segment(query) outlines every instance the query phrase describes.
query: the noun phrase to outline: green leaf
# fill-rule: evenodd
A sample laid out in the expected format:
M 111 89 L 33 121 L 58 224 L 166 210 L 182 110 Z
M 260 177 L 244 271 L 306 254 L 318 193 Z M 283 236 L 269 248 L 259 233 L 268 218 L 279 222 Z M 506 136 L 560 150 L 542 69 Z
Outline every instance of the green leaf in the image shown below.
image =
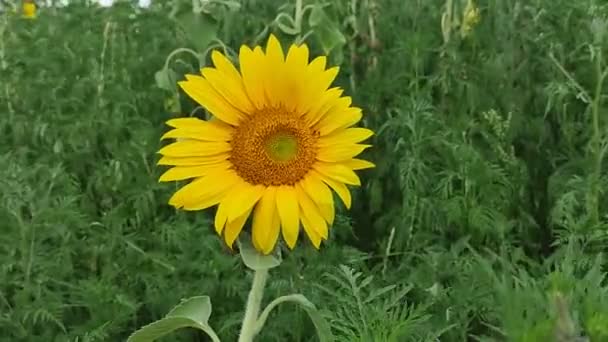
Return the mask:
M 313 27 L 317 26 L 321 23 L 325 16 L 325 12 L 323 10 L 322 6 L 321 6 L 317 4 L 312 9 L 308 19 L 309 23 L 309 25 Z
M 598 313 L 587 320 L 586 325 L 586 329 L 592 341 L 608 341 L 608 314 Z
M 163 68 L 155 73 L 154 78 L 155 76 L 155 81 L 158 87 L 165 90 L 171 91 L 175 91 L 175 82 L 177 78 L 177 74 L 173 70 L 169 68 Z
M 187 12 L 178 16 L 177 20 L 180 26 L 183 30 L 190 41 L 199 52 L 203 52 L 216 37 L 217 37 L 218 23 L 211 15 L 201 12 L 202 13 Z
M 134 333 L 128 338 L 127 342 L 150 342 L 162 337 L 178 329 L 188 327 L 198 329 L 208 334 L 214 342 L 219 342 L 219 339 L 213 330 L 208 324 L 208 320 L 211 314 L 212 310 L 210 299 L 208 296 L 196 296 L 183 301 L 169 312 L 164 318 L 143 327 Z
M 339 48 L 341 49 L 333 49 L 331 53 L 328 58 L 331 65 L 340 65 L 343 63 L 344 59 L 344 49 Z
M 196 296 L 182 301 L 182 302 L 171 310 L 167 315 L 167 317 L 188 317 L 197 322 L 206 324 L 211 316 L 212 308 L 209 296 Z
M 334 26 L 330 25 L 323 25 L 315 28 L 314 31 L 325 53 L 328 54 L 334 49 L 340 48 L 346 44 L 346 40 L 344 36 L 338 28 Z
M 259 332 L 263 327 L 271 311 L 280 304 L 286 302 L 293 302 L 299 304 L 308 314 L 316 329 L 320 342 L 332 342 L 335 340 L 329 324 L 317 309 L 314 304 L 301 294 L 294 294 L 290 295 L 282 296 L 275 299 L 264 309 L 256 323 L 256 331 Z
M 254 271 L 274 268 L 280 265 L 282 260 L 281 258 L 280 249 L 277 248 L 273 254 L 267 255 L 263 255 L 258 252 L 252 245 L 250 236 L 246 234 L 242 233 L 240 238 L 237 242 L 239 247 L 240 255 L 243 261 L 247 267 Z
M 346 39 L 340 30 L 339 26 L 329 18 L 321 6 L 316 6 L 311 11 L 309 18 L 309 23 L 313 30 L 325 54 L 329 54 L 333 49 L 338 48 L 346 44 Z

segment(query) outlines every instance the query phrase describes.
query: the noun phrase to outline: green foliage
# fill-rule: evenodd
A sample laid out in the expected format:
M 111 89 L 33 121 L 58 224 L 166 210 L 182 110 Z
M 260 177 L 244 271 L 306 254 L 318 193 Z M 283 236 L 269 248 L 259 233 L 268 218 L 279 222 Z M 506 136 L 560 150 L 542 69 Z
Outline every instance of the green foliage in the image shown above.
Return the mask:
M 272 270 L 266 300 L 300 292 L 316 308 L 310 317 L 311 306 L 282 304 L 272 308 L 258 341 L 317 341 L 315 314 L 329 322 L 330 333 L 337 341 L 604 341 L 608 339 L 608 291 L 606 249 L 608 233 L 605 158 L 608 148 L 606 100 L 608 5 L 598 0 L 476 0 L 481 20 L 465 35 L 463 31 L 467 1 L 369 0 L 302 0 L 194 1 L 156 1 L 150 10 L 138 9 L 126 0 L 108 9 L 73 0 L 69 6 L 41 8 L 37 20 L 23 20 L 11 13 L 0 13 L 0 320 L 0 341 L 124 341 L 136 330 L 162 318 L 183 299 L 207 294 L 213 302 L 213 316 L 185 315 L 188 320 L 211 325 L 224 342 L 236 340 L 250 283 L 248 269 L 215 235 L 210 213 L 177 212 L 165 204 L 176 186 L 156 182 L 162 170 L 155 165 L 165 120 L 180 115 L 207 115 L 177 88 L 175 83 L 209 63 L 210 50 L 219 49 L 235 60 L 240 44 L 260 44 L 273 31 L 284 43 L 307 42 L 313 55 L 325 54 L 342 70 L 336 82 L 366 112 L 362 124 L 374 130 L 373 147 L 364 153 L 378 167 L 360 172 L 363 186 L 353 190 L 353 210 L 340 208 L 328 242 L 317 253 L 303 237 L 294 251 L 282 250 L 283 263 Z M 209 341 L 207 335 L 194 329 L 180 329 L 163 338 L 168 341 Z
M 340 335 L 340 341 L 401 341 L 414 338 L 420 339 L 426 334 L 426 339 L 431 339 L 431 334 L 428 330 L 424 334 L 421 327 L 429 318 L 422 308 L 408 305 L 405 297 L 413 287 L 405 286 L 390 285 L 381 287 L 372 285 L 375 278 L 371 275 L 361 279 L 363 274 L 341 264 L 338 274 L 328 273 L 325 276 L 331 287 L 318 284 L 317 287 L 328 296 L 328 301 L 336 303 L 328 307 L 334 319 L 332 326 Z
M 208 296 L 200 296 L 187 299 L 174 308 L 163 318 L 143 327 L 130 336 L 127 341 L 130 342 L 142 342 L 153 341 L 162 337 L 178 329 L 187 327 L 199 329 L 212 337 L 212 341 L 219 341 L 213 329 L 209 327 L 208 322 L 212 309 L 210 300 Z

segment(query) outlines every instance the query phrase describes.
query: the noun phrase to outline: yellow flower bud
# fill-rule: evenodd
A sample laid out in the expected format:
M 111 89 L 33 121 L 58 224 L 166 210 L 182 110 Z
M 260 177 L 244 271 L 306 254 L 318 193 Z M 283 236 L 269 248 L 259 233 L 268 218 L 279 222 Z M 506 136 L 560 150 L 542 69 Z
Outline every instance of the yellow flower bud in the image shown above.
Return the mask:
M 33 2 L 29 1 L 25 1 L 22 6 L 22 15 L 24 18 L 31 19 L 35 19 L 36 17 L 36 6 Z

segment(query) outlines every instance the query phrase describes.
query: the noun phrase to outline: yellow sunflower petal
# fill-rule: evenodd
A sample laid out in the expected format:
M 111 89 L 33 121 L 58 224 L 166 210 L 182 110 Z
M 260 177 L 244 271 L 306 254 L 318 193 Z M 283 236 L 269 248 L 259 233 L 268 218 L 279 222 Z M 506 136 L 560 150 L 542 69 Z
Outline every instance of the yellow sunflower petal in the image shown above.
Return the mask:
M 272 34 L 270 34 L 266 48 L 266 57 L 265 62 L 269 71 L 265 76 L 265 85 L 266 97 L 271 105 L 275 107 L 288 103 L 290 99 L 290 90 L 287 86 L 289 83 L 290 71 L 285 68 L 285 57 L 280 43 L 276 37 Z
M 342 111 L 330 111 L 321 119 L 317 125 L 321 136 L 328 135 L 336 130 L 349 127 L 355 124 L 361 120 L 362 116 L 362 112 L 360 108 L 355 107 L 351 107 L 347 109 Z
M 227 74 L 223 73 L 216 68 L 202 68 L 201 72 L 204 77 L 219 94 L 223 96 L 226 101 L 239 110 L 244 113 L 251 113 L 254 109 L 253 105 L 249 99 L 240 76 L 236 79 Z
M 251 212 L 253 208 L 251 208 L 231 222 L 227 222 L 226 226 L 224 230 L 224 239 L 226 243 L 231 249 L 236 239 L 240 233 Z
M 187 157 L 173 157 L 163 156 L 157 163 L 157 165 L 164 165 L 187 166 L 206 165 L 215 164 L 223 161 L 228 159 L 230 155 L 227 153 L 221 153 L 207 156 Z
M 213 50 L 211 54 L 211 58 L 214 65 L 217 70 L 222 73 L 234 80 L 239 80 L 242 84 L 242 79 L 240 74 L 236 68 L 230 60 L 223 54 L 217 50 Z
M 324 71 L 326 66 L 327 58 L 326 56 L 318 56 L 312 60 L 308 67 L 310 73 L 311 72 L 322 72 Z
M 312 109 L 308 115 L 308 122 L 311 126 L 317 124 L 323 118 L 331 113 L 337 113 L 345 111 L 349 108 L 353 101 L 350 96 L 339 97 L 342 93 L 342 89 L 339 89 L 339 91 L 335 91 L 330 94 L 328 94 L 326 98 L 322 100 L 322 105 L 317 108 L 316 107 L 313 113 Z M 331 90 L 326 92 L 329 93 Z
M 296 186 L 295 188 L 297 192 L 298 200 L 300 207 L 300 216 L 305 218 L 309 222 L 311 223 L 310 229 L 311 228 L 324 239 L 327 239 L 328 235 L 328 229 L 327 224 L 320 212 L 318 208 L 310 197 L 306 193 L 301 187 Z
M 292 44 L 289 49 L 287 55 L 286 60 L 289 65 L 293 67 L 304 68 L 307 66 L 309 57 L 309 51 L 307 45 L 303 44 L 299 45 Z
M 216 205 L 221 201 L 223 197 L 222 194 L 215 193 L 215 194 L 209 196 L 201 199 L 195 202 L 192 202 L 184 205 L 181 209 L 189 211 L 196 211 L 203 210 Z
M 336 181 L 352 185 L 361 185 L 360 180 L 356 173 L 351 169 L 344 165 L 338 163 L 334 163 L 316 162 L 313 167 L 315 170 L 329 178 L 336 180 Z
M 262 109 L 267 105 L 264 85 L 266 72 L 265 61 L 265 56 L 260 47 L 256 47 L 253 51 L 248 47 L 243 45 L 240 49 L 239 55 L 240 65 L 240 69 L 245 88 L 249 98 L 253 104 L 258 109 Z
M 332 192 L 328 187 L 316 174 L 311 172 L 297 185 L 302 187 L 303 189 L 315 203 L 324 219 L 331 225 L 333 223 L 335 216 L 335 210 Z
M 308 66 L 307 71 L 309 78 L 315 82 L 309 85 L 317 92 L 322 92 L 326 91 L 334 80 L 338 73 L 340 67 L 335 67 L 326 69 L 327 56 L 319 56 L 314 59 L 311 62 Z
M 231 194 L 230 200 L 230 204 L 228 208 L 228 220 L 229 222 L 238 218 L 245 212 L 253 207 L 260 199 L 264 193 L 265 187 L 261 185 L 252 185 L 246 182 L 241 179 L 234 188 L 234 190 Z
M 305 112 L 309 111 L 318 100 L 323 97 L 323 95 L 327 90 L 337 75 L 340 68 L 334 67 L 325 71 L 326 57 L 322 56 L 316 58 L 311 62 L 306 70 L 306 76 L 303 81 L 304 87 L 303 93 L 306 97 L 302 99 L 303 105 L 302 110 Z
M 339 67 L 333 67 L 326 70 L 321 71 L 315 78 L 314 83 L 315 89 L 321 93 L 327 91 L 330 86 L 335 79 L 339 71 Z
M 354 170 L 360 170 L 364 169 L 373 168 L 375 167 L 375 164 L 371 162 L 364 160 L 354 158 L 350 160 L 342 162 L 341 163 L 350 168 Z
M 293 186 L 281 186 L 277 188 L 276 199 L 278 212 L 281 222 L 282 229 L 281 230 L 283 237 L 287 245 L 291 249 L 293 249 L 297 240 L 299 232 L 299 210 L 298 197 L 296 191 Z
M 335 180 L 317 172 L 313 170 L 310 172 L 314 174 L 319 178 L 336 192 L 344 204 L 347 209 L 350 209 L 352 200 L 351 195 L 349 190 L 344 183 Z
M 172 143 L 160 149 L 158 153 L 165 156 L 174 157 L 198 157 L 209 156 L 224 153 L 230 151 L 231 147 L 228 142 L 207 142 L 192 140 L 185 140 Z
M 373 145 L 356 144 L 343 146 L 327 147 L 319 149 L 317 156 L 318 160 L 326 162 L 340 162 L 351 159 L 358 155 L 366 149 Z
M 176 128 L 191 128 L 195 127 L 206 126 L 206 121 L 198 118 L 192 117 L 183 117 L 179 118 L 176 118 L 167 120 L 166 123 L 168 126 Z
M 372 136 L 375 133 L 369 129 L 356 127 L 357 128 L 350 128 L 342 130 L 336 131 L 333 133 L 319 138 L 318 145 L 323 147 L 327 146 L 346 145 L 355 144 L 363 141 Z
M 171 168 L 162 174 L 160 178 L 159 177 L 159 182 L 177 181 L 182 180 L 193 178 L 201 177 L 206 175 L 214 171 L 223 169 L 224 170 L 228 169 L 233 165 L 228 161 L 227 160 L 214 164 L 208 165 L 186 166 L 178 166 Z
M 196 128 L 183 128 L 170 130 L 161 137 L 161 140 L 170 139 L 168 138 L 179 139 L 191 139 L 205 141 L 228 141 L 231 137 L 231 132 L 225 132 L 208 127 L 209 128 L 203 130 Z
M 274 62 L 281 63 L 285 60 L 283 50 L 279 41 L 274 34 L 271 33 L 267 42 L 266 51 L 266 55 L 268 59 Z
M 256 206 L 254 210 L 252 229 L 252 237 L 254 244 L 262 254 L 268 254 L 274 249 L 279 234 L 280 226 L 276 204 L 276 197 L 277 187 L 269 187 L 266 188 L 262 197 Z
M 252 238 L 252 243 L 255 250 L 261 253 L 262 253 L 262 248 L 258 242 L 258 241 Z M 252 217 L 255 217 L 255 212 L 254 210 L 254 216 Z
M 287 83 L 285 84 L 286 93 L 290 94 L 289 101 L 285 105 L 288 110 L 292 110 L 296 113 L 304 113 L 310 105 L 305 99 L 306 95 L 304 91 L 306 87 L 304 80 L 306 79 L 306 71 L 308 63 L 309 53 L 308 47 L 304 44 L 298 46 L 294 44 L 292 44 L 287 53 L 284 69 L 286 73 L 285 79 Z
M 315 248 L 319 250 L 321 242 L 322 239 L 320 235 L 313 229 L 313 224 L 305 217 L 301 215 L 302 226 L 303 226 L 305 232 L 309 238 L 309 239 Z
M 234 183 L 230 190 L 226 192 L 225 196 L 218 208 L 214 223 L 216 228 L 221 230 L 226 223 L 236 220 L 245 212 L 250 212 L 255 202 L 252 202 L 248 209 L 243 209 L 243 212 L 235 212 L 233 208 L 235 203 L 238 204 L 242 203 L 237 196 L 241 195 L 241 194 L 250 192 L 249 190 L 255 189 L 255 187 L 247 183 L 241 179 Z M 263 188 L 260 186 L 260 197 L 263 192 Z
M 177 128 L 170 130 L 161 137 L 161 140 L 172 138 L 193 139 L 207 141 L 225 141 L 231 138 L 233 131 L 232 127 L 217 121 L 206 121 L 194 118 L 186 118 L 189 119 L 194 119 L 189 126 L 183 122 L 182 122 L 179 128 Z M 169 120 L 168 123 L 173 120 Z
M 208 174 L 191 182 L 180 189 L 169 199 L 169 204 L 177 208 L 183 208 L 187 210 L 199 210 L 218 204 L 225 192 L 239 180 L 235 172 L 230 170 L 214 170 Z M 219 183 L 218 179 L 223 179 Z
M 220 236 L 227 221 L 227 207 L 229 202 L 226 200 L 230 197 L 226 196 L 225 196 L 223 200 L 219 203 L 218 208 L 216 214 L 214 218 L 214 226 L 216 231 Z
M 186 75 L 187 81 L 178 82 L 185 93 L 206 109 L 217 118 L 231 125 L 238 125 L 239 121 L 246 115 L 240 111 L 229 103 L 225 98 L 216 91 L 206 79 L 200 76 L 190 75 Z

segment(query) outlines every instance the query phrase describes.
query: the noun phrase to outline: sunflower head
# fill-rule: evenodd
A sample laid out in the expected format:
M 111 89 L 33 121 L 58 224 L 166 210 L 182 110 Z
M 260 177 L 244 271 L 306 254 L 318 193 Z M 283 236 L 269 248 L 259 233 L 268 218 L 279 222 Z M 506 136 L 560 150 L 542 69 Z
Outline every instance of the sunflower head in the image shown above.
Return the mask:
M 30 0 L 24 0 L 22 7 L 22 15 L 23 17 L 28 19 L 32 19 L 36 18 L 36 5 Z
M 362 110 L 351 105 L 351 97 L 343 96 L 341 88 L 329 88 L 338 73 L 338 67 L 326 68 L 326 57 L 322 56 L 309 61 L 309 51 L 306 45 L 292 45 L 285 54 L 278 40 L 271 34 L 264 51 L 259 45 L 252 49 L 246 46 L 239 48 L 239 70 L 221 52 L 213 51 L 211 55 L 214 67 L 203 68 L 200 75 L 186 75 L 186 80 L 179 83 L 182 90 L 214 116 L 209 121 L 190 117 L 172 119 L 166 122 L 172 128 L 161 138 L 178 140 L 160 149 L 160 165 L 173 166 L 160 177 L 160 181 L 193 180 L 176 192 L 169 201 L 172 206 L 186 210 L 201 210 L 217 205 L 214 224 L 216 231 L 224 240 L 228 246 L 232 246 L 250 216 L 253 245 L 260 253 L 267 254 L 273 251 L 281 234 L 288 248 L 294 248 L 301 226 L 316 249 L 328 236 L 328 227 L 333 223 L 335 211 L 332 189 L 349 209 L 351 204 L 351 195 L 346 185 L 360 185 L 360 181 L 354 170 L 375 167 L 371 162 L 354 158 L 371 145 L 360 144 L 374 133 L 368 129 L 351 127 L 361 120 Z

